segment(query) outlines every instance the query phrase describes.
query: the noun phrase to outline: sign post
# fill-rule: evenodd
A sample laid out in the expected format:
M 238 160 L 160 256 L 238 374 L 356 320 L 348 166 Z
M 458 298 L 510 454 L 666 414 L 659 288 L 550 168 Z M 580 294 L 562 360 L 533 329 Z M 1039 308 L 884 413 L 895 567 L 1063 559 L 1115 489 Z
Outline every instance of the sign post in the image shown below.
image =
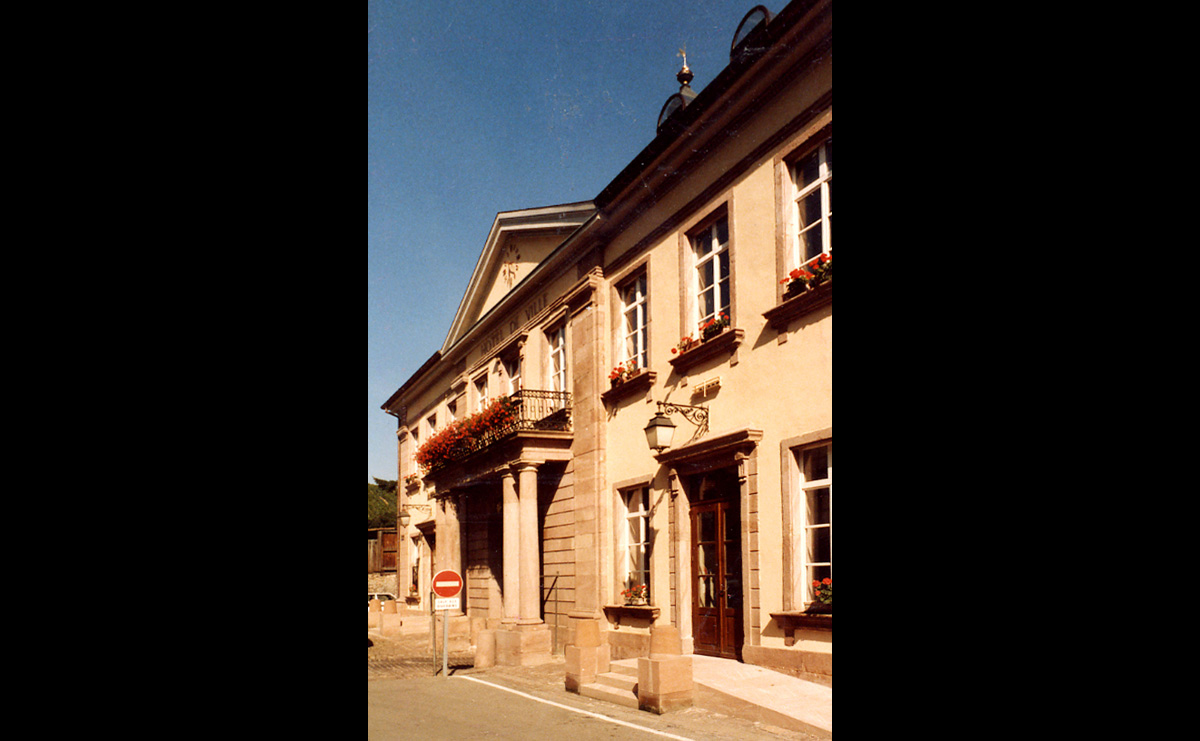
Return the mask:
M 459 610 L 461 603 L 459 596 L 463 583 L 462 577 L 456 572 L 452 570 L 444 570 L 437 573 L 433 578 L 432 588 L 436 596 L 434 608 L 442 610 L 443 624 L 442 677 L 448 676 L 448 614 L 450 609 Z

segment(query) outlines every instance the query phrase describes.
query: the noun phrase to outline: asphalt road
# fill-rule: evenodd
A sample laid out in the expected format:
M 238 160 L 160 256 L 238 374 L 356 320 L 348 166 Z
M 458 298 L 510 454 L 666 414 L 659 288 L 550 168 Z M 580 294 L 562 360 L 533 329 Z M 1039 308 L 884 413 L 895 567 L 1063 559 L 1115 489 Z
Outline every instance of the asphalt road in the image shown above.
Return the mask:
M 427 634 L 383 637 L 372 635 L 368 654 L 368 741 L 431 739 L 491 739 L 525 741 L 548 738 L 587 741 L 603 739 L 684 739 L 688 741 L 815 741 L 812 736 L 725 714 L 717 703 L 713 702 L 660 716 L 569 693 L 563 688 L 564 665 L 561 657 L 538 667 L 497 667 L 476 670 L 472 665 L 473 656 L 464 644 L 457 652 L 452 645 L 449 678 L 430 674 L 435 667 Z

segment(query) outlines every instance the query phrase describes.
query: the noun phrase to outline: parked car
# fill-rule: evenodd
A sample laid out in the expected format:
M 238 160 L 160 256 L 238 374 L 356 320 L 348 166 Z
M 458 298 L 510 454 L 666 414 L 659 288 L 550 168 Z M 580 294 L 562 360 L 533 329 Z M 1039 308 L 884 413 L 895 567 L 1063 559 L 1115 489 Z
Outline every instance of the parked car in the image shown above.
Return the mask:
M 383 602 L 390 600 L 394 602 L 397 598 L 393 593 L 368 593 L 368 604 L 373 599 L 377 599 Z

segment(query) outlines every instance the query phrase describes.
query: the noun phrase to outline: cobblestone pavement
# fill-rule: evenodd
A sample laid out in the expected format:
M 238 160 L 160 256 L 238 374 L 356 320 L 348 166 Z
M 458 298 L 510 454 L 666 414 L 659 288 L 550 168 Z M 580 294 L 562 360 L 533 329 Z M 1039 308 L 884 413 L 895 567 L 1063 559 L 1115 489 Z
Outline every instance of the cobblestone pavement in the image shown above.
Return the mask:
M 435 669 L 440 673 L 441 663 L 440 645 L 435 659 L 428 633 L 402 633 L 398 635 L 382 636 L 370 633 L 367 638 L 373 645 L 368 645 L 368 680 L 383 679 L 412 679 L 434 676 Z M 473 668 L 474 655 L 470 650 L 456 650 L 452 642 L 447 663 L 451 674 Z

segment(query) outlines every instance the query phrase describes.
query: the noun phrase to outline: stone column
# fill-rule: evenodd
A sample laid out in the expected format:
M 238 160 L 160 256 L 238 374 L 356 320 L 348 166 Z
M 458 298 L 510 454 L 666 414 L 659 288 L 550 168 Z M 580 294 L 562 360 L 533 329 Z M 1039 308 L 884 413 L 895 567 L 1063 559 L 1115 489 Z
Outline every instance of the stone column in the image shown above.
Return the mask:
M 537 519 L 537 463 L 523 462 L 518 466 L 519 498 L 519 570 L 520 616 L 519 623 L 523 625 L 541 624 L 540 609 L 541 588 L 539 572 L 540 560 L 540 535 Z
M 462 542 L 460 517 L 462 509 L 460 494 L 450 492 L 442 497 L 436 507 L 437 562 L 433 571 L 452 570 L 466 578 L 462 565 Z M 452 613 L 454 615 L 464 615 L 466 598 L 464 588 L 460 601 L 460 610 Z
M 508 624 L 515 624 L 520 614 L 519 572 L 520 566 L 520 531 L 519 502 L 515 484 L 515 475 L 510 471 L 506 471 L 502 476 L 503 536 L 503 623 Z

